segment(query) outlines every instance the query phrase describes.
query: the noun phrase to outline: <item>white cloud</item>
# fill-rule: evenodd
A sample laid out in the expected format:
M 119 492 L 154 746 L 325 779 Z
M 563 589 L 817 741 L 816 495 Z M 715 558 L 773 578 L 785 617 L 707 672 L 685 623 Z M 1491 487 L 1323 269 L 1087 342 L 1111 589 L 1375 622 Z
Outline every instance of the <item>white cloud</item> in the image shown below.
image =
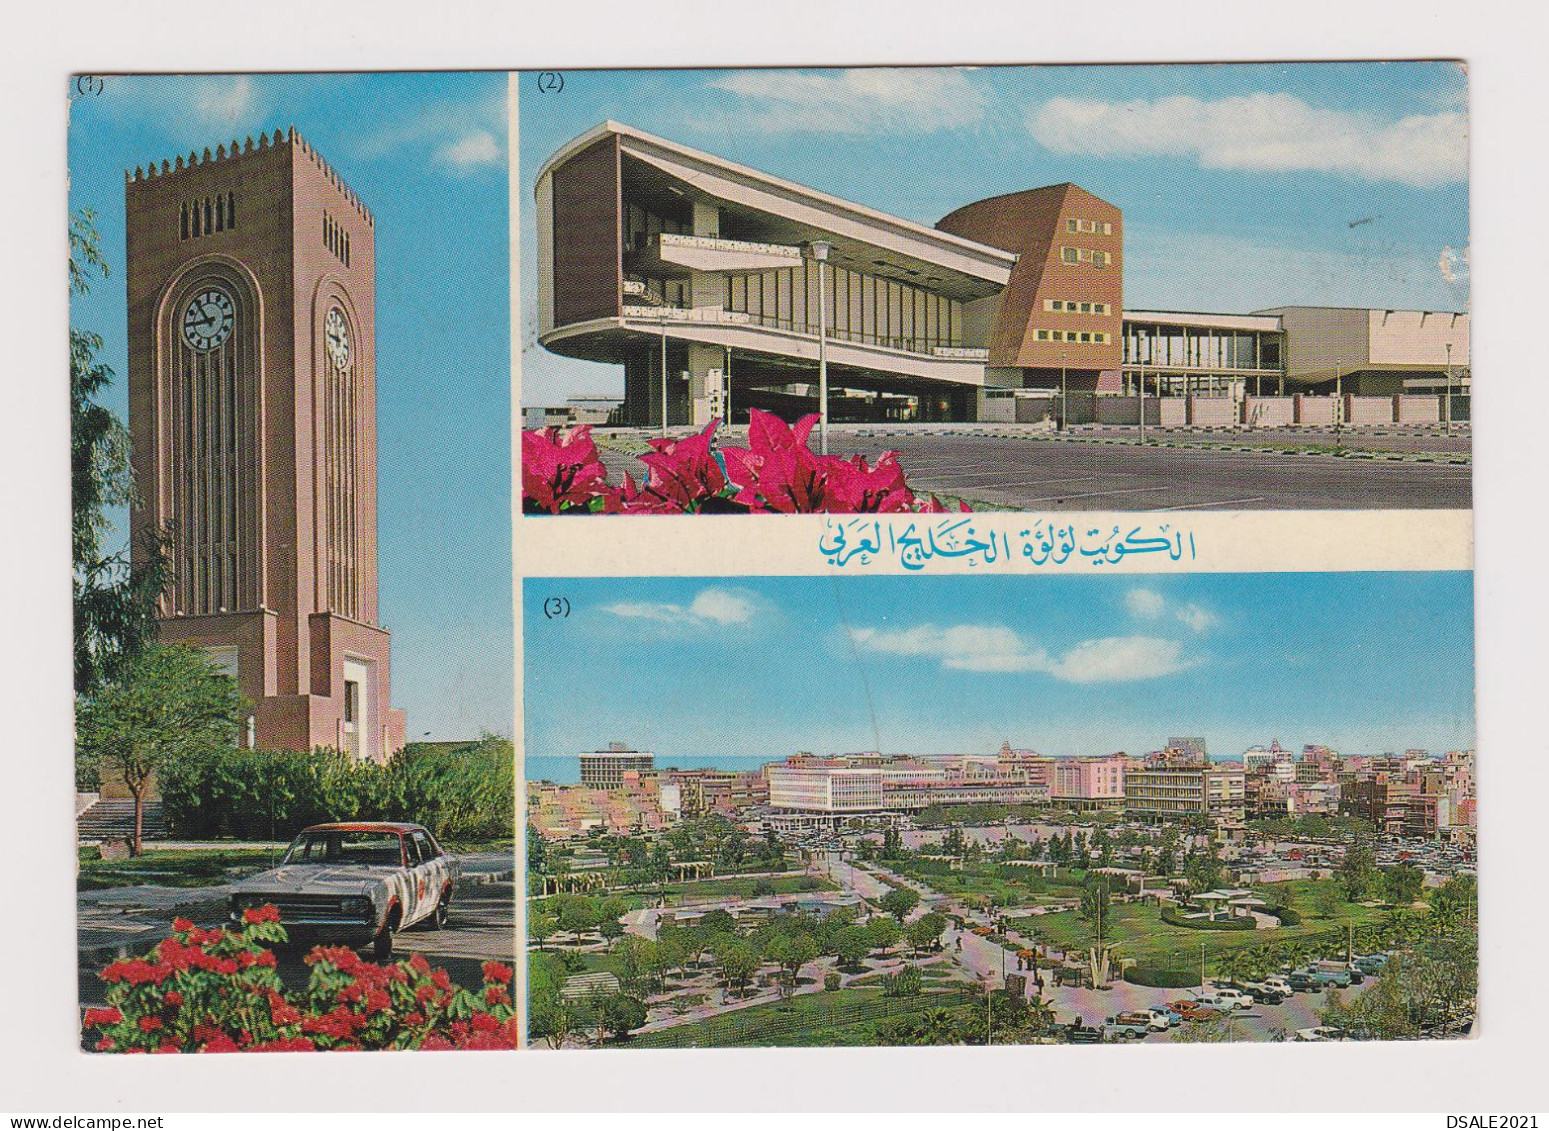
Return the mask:
M 1186 96 L 1118 101 L 1055 97 L 1030 110 L 1026 122 L 1031 135 L 1045 148 L 1057 154 L 1121 158 L 1191 156 L 1204 168 L 1274 172 L 1315 171 L 1424 188 L 1466 180 L 1468 152 L 1466 114 L 1451 110 L 1413 115 L 1394 121 L 1372 115 L 1315 107 L 1287 93 L 1258 92 L 1209 100 Z
M 1142 588 L 1132 588 L 1125 596 L 1126 607 L 1132 615 L 1146 619 L 1155 619 L 1162 614 L 1166 606 L 1165 597 L 1153 590 Z
M 196 84 L 191 103 L 196 112 L 209 123 L 235 129 L 252 115 L 257 105 L 255 85 L 251 76 L 244 75 L 231 78 L 214 78 L 200 81 Z
M 1202 633 L 1216 626 L 1219 622 L 1215 614 L 1199 605 L 1191 603 L 1176 610 L 1176 616 L 1179 621 L 1196 633 Z
M 706 589 L 696 596 L 689 609 L 692 615 L 703 620 L 711 620 L 722 625 L 744 623 L 750 620 L 754 613 L 754 603 L 744 596 L 732 591 L 720 589 Z
M 845 134 L 905 132 L 925 133 L 976 126 L 985 119 L 986 98 L 962 70 L 950 68 L 857 68 L 836 71 L 748 70 L 734 72 L 711 83 L 711 87 L 741 96 L 754 106 L 737 117 L 737 127 L 765 132 L 816 132 Z
M 484 165 L 497 164 L 503 161 L 503 150 L 496 138 L 488 131 L 478 130 L 441 148 L 436 155 L 438 160 L 459 169 L 469 169 Z
M 1176 606 L 1163 595 L 1155 590 L 1143 587 L 1134 587 L 1125 594 L 1125 605 L 1130 614 L 1140 619 L 1153 621 L 1168 615 L 1198 635 L 1217 626 L 1219 620 L 1213 612 L 1196 603 Z
M 1067 682 L 1084 683 L 1135 681 L 1157 678 L 1183 671 L 1199 662 L 1183 658 L 1182 646 L 1177 641 L 1145 636 L 1107 638 L 1085 641 L 1068 651 L 1049 672 L 1057 678 Z
M 503 90 L 496 96 L 467 100 L 445 100 L 420 106 L 412 112 L 386 121 L 374 131 L 360 139 L 356 152 L 364 159 L 375 160 L 404 151 L 424 151 L 433 162 L 464 172 L 504 161 L 507 124 L 506 96 Z
M 201 149 L 244 138 L 264 127 L 268 106 L 261 83 L 250 75 L 166 76 L 117 76 L 106 79 L 103 94 L 92 103 L 118 122 L 148 124 L 178 145 Z
M 704 628 L 712 625 L 726 626 L 750 622 L 756 613 L 756 605 L 750 598 L 733 590 L 710 588 L 700 592 L 688 606 L 667 602 L 620 602 L 602 607 L 602 611 L 624 619 L 643 620 L 686 628 Z
M 896 656 L 936 658 L 944 669 L 991 673 L 1042 673 L 1067 683 L 1123 682 L 1156 678 L 1185 670 L 1199 661 L 1187 659 L 1179 642 L 1148 636 L 1114 637 L 1084 641 L 1057 657 L 1007 627 L 991 625 L 962 625 L 943 627 L 928 624 L 901 630 L 862 628 L 850 632 L 857 646 L 873 653 Z

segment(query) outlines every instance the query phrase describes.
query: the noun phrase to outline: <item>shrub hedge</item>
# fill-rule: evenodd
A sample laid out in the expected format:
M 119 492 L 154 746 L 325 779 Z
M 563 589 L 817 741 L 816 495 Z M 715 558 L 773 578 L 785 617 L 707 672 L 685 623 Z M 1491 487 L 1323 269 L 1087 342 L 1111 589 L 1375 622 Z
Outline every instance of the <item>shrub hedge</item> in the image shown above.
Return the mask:
M 1172 925 L 1189 929 L 1231 931 L 1256 929 L 1256 921 L 1250 917 L 1235 917 L 1215 920 L 1186 918 L 1171 908 L 1163 908 L 1161 914 L 1163 921 Z
M 172 836 L 194 839 L 232 838 L 285 841 L 309 824 L 343 820 L 398 820 L 422 823 L 440 839 L 452 842 L 511 838 L 514 825 L 514 768 L 510 741 L 488 737 L 468 745 L 410 745 L 387 763 L 355 762 L 337 751 L 262 751 L 228 748 L 184 759 L 164 770 L 159 779 L 164 818 Z
M 1172 966 L 1137 964 L 1128 968 L 1124 976 L 1128 983 L 1144 986 L 1162 988 L 1184 988 L 1199 986 L 1199 970 L 1197 966 L 1180 965 Z

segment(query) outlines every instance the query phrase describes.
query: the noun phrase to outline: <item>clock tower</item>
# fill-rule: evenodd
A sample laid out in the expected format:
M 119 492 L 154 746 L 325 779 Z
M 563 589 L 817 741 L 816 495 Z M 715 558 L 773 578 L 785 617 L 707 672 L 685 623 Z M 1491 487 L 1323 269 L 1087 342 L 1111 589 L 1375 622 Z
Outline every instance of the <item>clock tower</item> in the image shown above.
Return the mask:
M 159 607 L 161 640 L 204 648 L 233 675 L 253 709 L 246 740 L 261 749 L 337 748 L 359 759 L 385 760 L 404 744 L 404 715 L 390 706 L 389 637 L 377 608 L 373 217 L 348 186 L 293 128 L 131 171 L 126 184 L 129 421 L 137 498 L 131 510 L 132 545 L 142 549 L 158 530 L 168 534 L 172 579 Z

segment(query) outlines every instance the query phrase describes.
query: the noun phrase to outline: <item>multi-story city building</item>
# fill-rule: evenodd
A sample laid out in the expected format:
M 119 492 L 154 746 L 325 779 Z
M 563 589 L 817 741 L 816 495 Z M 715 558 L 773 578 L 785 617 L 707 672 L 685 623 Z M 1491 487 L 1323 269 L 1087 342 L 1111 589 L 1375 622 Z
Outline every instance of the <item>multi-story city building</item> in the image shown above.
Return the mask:
M 753 406 L 792 416 L 816 410 L 819 354 L 824 358 L 832 420 L 1036 422 L 1062 411 L 1074 422 L 1135 423 L 1140 405 L 1113 399 L 1142 388 L 1160 396 L 1145 412 L 1156 423 L 1435 423 L 1440 417 L 1438 390 L 1468 388 L 1468 314 L 1288 306 L 1246 314 L 1123 309 L 1124 217 L 1119 207 L 1067 182 L 966 203 L 929 227 L 608 120 L 559 148 L 540 169 L 535 181 L 538 341 L 557 354 L 624 367 L 624 424 L 702 425 L 715 417 L 742 421 Z
M 390 705 L 390 641 L 378 610 L 374 217 L 336 171 L 293 129 L 134 169 L 125 186 L 129 425 L 136 495 L 129 510 L 135 567 L 142 567 L 161 536 L 170 537 L 171 583 L 158 605 L 161 640 L 203 648 L 230 674 L 253 709 L 245 734 L 250 746 L 288 749 L 334 748 L 360 759 L 383 761 L 405 744 L 405 716 Z
M 1242 769 L 1219 768 L 1208 763 L 1161 759 L 1141 771 L 1129 771 L 1125 776 L 1125 811 L 1144 819 L 1162 821 L 1195 816 L 1221 823 L 1240 823 L 1245 815 L 1246 774 Z
M 1053 785 L 1050 796 L 1053 801 L 1084 810 L 1122 808 L 1125 800 L 1125 757 L 1122 753 L 1104 757 L 1056 759 L 1053 765 Z
M 581 784 L 589 788 L 606 790 L 622 788 L 626 774 L 644 774 L 654 772 L 654 755 L 649 752 L 638 751 L 621 742 L 612 742 L 604 750 L 579 753 Z

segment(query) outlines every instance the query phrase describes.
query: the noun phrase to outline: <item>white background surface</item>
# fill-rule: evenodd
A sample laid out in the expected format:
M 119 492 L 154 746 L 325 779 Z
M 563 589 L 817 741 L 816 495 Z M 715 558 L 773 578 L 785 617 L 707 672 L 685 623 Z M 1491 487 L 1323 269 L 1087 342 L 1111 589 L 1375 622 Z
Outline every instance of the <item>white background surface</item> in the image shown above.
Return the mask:
M 0 1112 L 646 1108 L 781 1109 L 1304 1110 L 1520 1111 L 1546 1107 L 1543 1063 L 1545 726 L 1547 412 L 1525 414 L 1508 400 L 1544 389 L 1545 139 L 1545 18 L 1539 5 L 1312 2 L 1267 6 L 1194 3 L 1059 5 L 910 2 L 520 4 L 516 3 L 178 3 L 27 5 L 5 15 L 3 304 L 5 356 L 0 432 L 6 547 L 0 572 L 6 602 L 0 664 L 4 767 L 0 785 L 5 920 L 0 925 Z M 1469 61 L 1474 168 L 1472 244 L 1475 400 L 1483 994 L 1479 1040 L 1447 1044 L 860 1050 L 105 1057 L 78 1052 L 74 938 L 66 357 L 65 94 L 70 73 L 121 70 L 571 69 L 583 66 L 1321 59 L 1460 57 Z

